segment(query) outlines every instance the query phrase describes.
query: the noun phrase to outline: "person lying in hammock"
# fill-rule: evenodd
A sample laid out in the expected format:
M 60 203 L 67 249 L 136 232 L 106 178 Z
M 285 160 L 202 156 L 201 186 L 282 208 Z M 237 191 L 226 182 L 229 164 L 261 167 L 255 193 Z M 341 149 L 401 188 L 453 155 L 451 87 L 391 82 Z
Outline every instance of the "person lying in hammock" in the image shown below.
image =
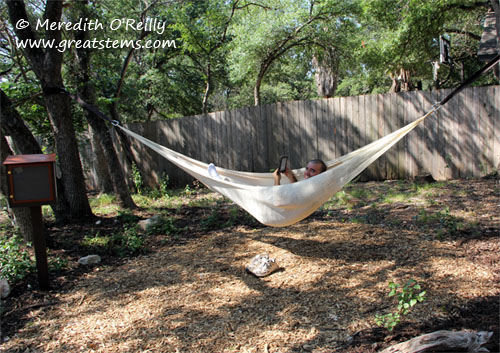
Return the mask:
M 326 164 L 320 159 L 314 159 L 309 161 L 305 169 L 304 174 L 304 178 L 307 179 L 314 176 L 319 174 L 327 170 Z M 297 182 L 297 179 L 292 171 L 287 166 L 285 172 L 282 174 L 285 174 L 291 183 Z M 281 172 L 280 174 L 277 168 L 274 173 L 274 185 L 280 185 L 281 179 Z

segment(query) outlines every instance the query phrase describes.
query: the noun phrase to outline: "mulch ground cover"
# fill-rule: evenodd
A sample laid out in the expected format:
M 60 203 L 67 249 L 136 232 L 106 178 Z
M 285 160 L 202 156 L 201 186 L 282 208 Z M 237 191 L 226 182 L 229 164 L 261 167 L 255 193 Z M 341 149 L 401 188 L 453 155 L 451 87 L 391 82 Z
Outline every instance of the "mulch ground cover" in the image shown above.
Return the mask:
M 61 227 L 50 225 L 48 243 L 51 252 L 70 260 L 69 269 L 51 274 L 52 289 L 47 292 L 37 290 L 36 278 L 32 277 L 14 287 L 11 296 L 6 299 L 2 318 L 3 340 L 0 351 L 11 352 L 373 352 L 420 335 L 440 330 L 492 331 L 495 335 L 486 346 L 492 352 L 499 352 L 500 199 L 498 178 L 451 181 L 426 193 L 413 193 L 414 184 L 406 182 L 380 182 L 358 183 L 348 186 L 342 203 L 327 205 L 300 223 L 284 228 L 264 227 L 223 198 L 210 207 L 183 205 L 170 209 L 136 210 L 136 218 L 146 218 L 158 213 L 170 215 L 177 233 L 147 235 L 147 251 L 134 257 L 104 256 L 101 264 L 89 267 L 77 266 L 78 257 L 89 255 L 78 241 L 85 234 L 116 232 L 120 217 L 104 217 L 84 223 Z M 392 332 L 375 324 L 375 317 L 395 310 L 397 303 L 394 297 L 389 297 L 388 281 L 402 284 L 410 279 L 417 280 L 426 291 L 426 299 L 414 306 Z M 268 254 L 275 259 L 281 268 L 267 277 L 257 278 L 244 270 L 256 254 Z M 381 201 L 395 191 L 409 196 Z

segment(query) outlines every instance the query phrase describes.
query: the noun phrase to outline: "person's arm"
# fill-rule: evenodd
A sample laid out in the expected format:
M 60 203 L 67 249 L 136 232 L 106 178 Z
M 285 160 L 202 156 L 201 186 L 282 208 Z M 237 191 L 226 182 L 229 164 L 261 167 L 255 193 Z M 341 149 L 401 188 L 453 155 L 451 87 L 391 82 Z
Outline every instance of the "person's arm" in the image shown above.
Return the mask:
M 291 170 L 287 167 L 284 173 L 282 174 L 285 174 L 291 183 L 293 183 L 297 182 L 297 180 L 295 176 Z M 276 169 L 273 174 L 274 178 L 274 185 L 280 185 L 281 177 L 281 173 L 278 172 L 278 169 Z
M 293 172 L 287 167 L 284 173 L 287 177 L 291 183 L 293 183 L 297 182 L 297 180 Z

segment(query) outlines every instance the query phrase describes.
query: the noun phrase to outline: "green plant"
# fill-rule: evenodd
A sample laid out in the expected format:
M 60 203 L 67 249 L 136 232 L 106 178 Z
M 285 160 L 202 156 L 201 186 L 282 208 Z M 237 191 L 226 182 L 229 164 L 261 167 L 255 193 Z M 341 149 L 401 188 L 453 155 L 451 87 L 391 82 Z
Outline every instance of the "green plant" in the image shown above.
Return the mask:
M 124 230 L 108 235 L 103 235 L 85 236 L 83 240 L 82 245 L 90 250 L 99 254 L 112 254 L 124 257 L 125 256 L 131 256 L 140 253 L 144 248 L 146 239 L 137 230 L 137 226 L 125 226 Z
M 144 190 L 144 182 L 141 174 L 139 169 L 135 163 L 133 163 L 132 166 L 132 180 L 134 185 L 136 189 L 138 194 L 142 194 Z
M 161 219 L 155 225 L 150 227 L 147 232 L 149 235 L 156 234 L 173 235 L 177 234 L 182 230 L 175 226 L 174 221 L 175 219 L 172 217 L 161 217 Z
M 220 226 L 221 218 L 217 210 L 213 210 L 210 215 L 200 221 L 203 230 L 207 230 L 216 229 Z
M 11 283 L 24 279 L 34 268 L 34 262 L 21 238 L 15 235 L 9 237 L 5 236 L 0 236 L 0 277 L 5 278 Z
M 191 189 L 191 187 L 187 184 L 184 189 L 184 194 L 185 196 L 189 196 L 195 193 L 195 190 Z
M 445 234 L 453 234 L 464 228 L 463 219 L 450 214 L 449 206 L 445 206 L 442 210 L 434 213 L 430 214 L 424 209 L 421 209 L 418 214 L 415 218 L 417 222 L 421 224 L 432 223 L 438 223 L 441 227 L 437 232 L 437 236 L 441 237 Z
M 160 181 L 159 189 L 161 193 L 162 196 L 168 196 L 168 195 L 169 175 L 163 173 L 161 178 Z
M 68 261 L 69 260 L 58 257 L 53 257 L 49 255 L 48 264 L 50 271 L 60 271 L 68 269 Z
M 419 302 L 424 302 L 426 291 L 421 291 L 421 286 L 415 279 L 410 279 L 402 286 L 393 282 L 389 282 L 389 287 L 390 291 L 388 295 L 390 297 L 396 296 L 398 301 L 397 310 L 388 314 L 380 315 L 376 315 L 375 320 L 377 325 L 385 327 L 391 332 L 400 321 L 402 316 L 407 315 L 410 309 Z
M 139 253 L 143 249 L 145 242 L 145 238 L 140 235 L 137 231 L 136 227 L 125 228 L 122 233 L 118 233 L 113 236 L 113 240 L 116 249 L 116 253 L 121 256 L 132 255 Z
M 100 194 L 96 196 L 89 198 L 90 204 L 94 213 L 98 215 L 108 214 L 116 211 L 119 207 L 116 202 L 116 198 L 114 195 L 106 194 Z
M 239 211 L 237 207 L 232 207 L 229 211 L 229 219 L 224 223 L 224 227 L 230 227 L 234 226 L 237 222 L 239 214 Z
M 163 197 L 169 197 L 168 190 L 169 177 L 167 174 L 163 173 L 160 179 L 158 188 L 149 190 L 149 192 L 147 193 L 150 198 L 155 199 L 159 199 Z

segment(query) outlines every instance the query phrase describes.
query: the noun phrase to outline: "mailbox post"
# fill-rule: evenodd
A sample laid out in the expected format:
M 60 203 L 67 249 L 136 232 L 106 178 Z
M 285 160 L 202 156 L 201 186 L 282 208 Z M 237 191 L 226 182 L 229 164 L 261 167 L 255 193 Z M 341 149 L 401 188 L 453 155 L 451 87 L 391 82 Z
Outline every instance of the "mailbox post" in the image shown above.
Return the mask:
M 49 290 L 49 283 L 45 236 L 43 232 L 42 205 L 54 203 L 56 201 L 55 154 L 33 154 L 29 155 L 18 155 L 8 156 L 4 163 L 7 170 L 8 189 L 9 189 L 8 201 L 10 207 L 30 207 L 33 229 L 33 241 L 40 289 L 45 290 Z

